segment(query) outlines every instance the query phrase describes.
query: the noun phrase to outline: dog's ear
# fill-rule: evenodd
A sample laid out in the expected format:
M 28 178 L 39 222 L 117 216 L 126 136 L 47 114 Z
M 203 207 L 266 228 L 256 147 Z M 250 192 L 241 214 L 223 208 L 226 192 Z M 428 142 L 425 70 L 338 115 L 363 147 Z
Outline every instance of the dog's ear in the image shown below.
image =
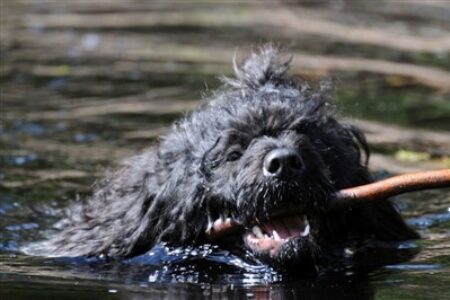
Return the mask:
M 194 156 L 189 147 L 181 147 L 182 144 L 187 145 L 186 140 L 180 139 L 178 135 L 176 142 L 179 147 L 173 147 L 161 146 L 158 150 L 155 176 L 158 177 L 158 183 L 155 194 L 146 216 L 149 221 L 147 230 L 142 232 L 141 239 L 145 237 L 146 232 L 152 232 L 154 242 L 183 243 L 195 243 L 201 236 L 207 223 L 205 204 L 204 198 L 205 190 L 203 182 L 203 172 L 207 173 L 208 169 L 202 159 Z M 172 140 L 170 144 L 176 144 Z
M 349 221 L 353 222 L 352 228 L 360 228 L 364 235 L 374 236 L 377 240 L 392 240 L 399 241 L 419 238 L 418 234 L 406 224 L 401 215 L 389 200 L 386 199 L 371 203 L 357 204 L 346 209 L 352 212 L 348 214 Z M 359 155 L 364 154 L 364 160 L 366 168 L 370 157 L 370 150 L 364 134 L 358 127 L 350 124 L 342 124 L 344 130 L 352 137 L 355 149 L 358 149 Z M 371 176 L 367 173 L 368 179 L 372 181 Z M 350 232 L 353 229 L 349 228 Z

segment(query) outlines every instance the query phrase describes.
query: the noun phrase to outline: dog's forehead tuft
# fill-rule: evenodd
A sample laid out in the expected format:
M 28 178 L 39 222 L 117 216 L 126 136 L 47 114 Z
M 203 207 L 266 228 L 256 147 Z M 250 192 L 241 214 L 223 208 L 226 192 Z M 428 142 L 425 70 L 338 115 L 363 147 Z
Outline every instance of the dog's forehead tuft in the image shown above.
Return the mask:
M 222 77 L 223 82 L 232 88 L 239 89 L 244 95 L 247 90 L 256 90 L 269 84 L 278 84 L 285 80 L 285 75 L 289 69 L 291 61 L 291 57 L 286 58 L 280 53 L 279 49 L 269 44 L 260 48 L 256 51 L 252 53 L 246 58 L 242 64 L 238 65 L 236 61 L 236 56 L 234 57 L 233 62 L 235 78 Z

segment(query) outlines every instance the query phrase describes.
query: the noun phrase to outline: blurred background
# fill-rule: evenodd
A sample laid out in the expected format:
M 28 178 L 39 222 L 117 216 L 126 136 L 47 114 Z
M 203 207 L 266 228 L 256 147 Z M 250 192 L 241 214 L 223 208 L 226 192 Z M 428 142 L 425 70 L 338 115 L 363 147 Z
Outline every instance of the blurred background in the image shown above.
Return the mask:
M 40 267 L 27 262 L 20 266 L 9 256 L 21 243 L 40 238 L 40 230 L 51 225 L 55 219 L 40 219 L 35 207 L 45 206 L 50 210 L 66 206 L 70 200 L 88 193 L 93 183 L 111 163 L 149 148 L 176 118 L 196 107 L 203 95 L 219 86 L 218 75 L 232 75 L 231 61 L 234 54 L 241 60 L 249 50 L 269 41 L 280 45 L 293 55 L 292 72 L 314 83 L 331 78 L 334 83 L 334 99 L 341 117 L 365 130 L 373 151 L 371 166 L 377 177 L 420 170 L 450 168 L 450 0 L 313 1 L 222 1 L 66 0 L 0 0 L 0 254 L 0 267 L 9 274 L 41 272 Z M 412 298 L 418 290 L 433 298 L 450 285 L 450 197 L 447 190 L 426 192 L 395 198 L 399 206 L 414 225 L 424 229 L 429 245 L 413 262 L 424 267 L 422 273 L 413 267 L 398 276 L 414 281 L 422 275 L 438 271 L 437 279 L 406 290 Z M 382 284 L 378 292 L 389 294 L 399 292 Z M 11 276 L 0 276 L 6 283 Z

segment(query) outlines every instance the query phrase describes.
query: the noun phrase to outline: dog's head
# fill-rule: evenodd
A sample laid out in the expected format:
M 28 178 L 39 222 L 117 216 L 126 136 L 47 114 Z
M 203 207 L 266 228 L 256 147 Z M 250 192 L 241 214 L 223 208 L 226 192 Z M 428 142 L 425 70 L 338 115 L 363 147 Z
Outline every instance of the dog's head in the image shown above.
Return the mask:
M 225 87 L 218 92 L 199 111 L 195 112 L 177 125 L 174 132 L 165 140 L 160 148 L 160 156 L 176 160 L 184 159 L 171 169 L 185 168 L 186 160 L 190 162 L 191 170 L 180 173 L 185 179 L 178 177 L 177 182 L 184 182 L 189 188 L 183 192 L 187 200 L 184 204 L 182 221 L 186 232 L 181 239 L 190 240 L 201 237 L 213 224 L 230 218 L 248 228 L 243 235 L 244 244 L 253 252 L 274 261 L 297 259 L 295 254 L 305 239 L 314 239 L 319 229 L 315 227 L 315 221 L 328 206 L 333 192 L 339 189 L 367 182 L 368 178 L 367 168 L 361 162 L 361 148 L 368 151 L 363 135 L 355 128 L 337 123 L 327 96 L 321 89 L 315 90 L 293 77 L 287 75 L 290 60 L 283 60 L 274 48 L 266 47 L 249 57 L 241 67 L 235 66 L 236 79 L 225 78 Z M 174 151 L 166 151 L 180 146 L 181 139 L 185 147 L 174 157 Z M 169 234 L 165 240 L 175 237 Z
M 366 183 L 370 180 L 366 166 L 361 161 L 363 151 L 367 162 L 368 152 L 364 136 L 355 128 L 337 122 L 327 96 L 320 88 L 316 90 L 287 74 L 290 60 L 283 60 L 274 48 L 267 46 L 248 58 L 241 67 L 235 66 L 236 79 L 224 78 L 225 85 L 197 110 L 175 124 L 171 133 L 164 137 L 155 149 L 126 161 L 97 185 L 95 192 L 86 204 L 68 211 L 70 225 L 50 240 L 28 246 L 25 252 L 42 255 L 78 256 L 82 255 L 133 256 L 143 253 L 160 242 L 178 245 L 211 242 L 211 232 L 230 221 L 241 224 L 241 233 L 214 241 L 222 244 L 243 247 L 272 265 L 303 270 L 324 263 L 322 252 L 328 257 L 342 257 L 346 241 L 360 241 L 373 237 L 385 240 L 403 240 L 418 237 L 417 233 L 409 229 L 389 202 L 329 209 L 335 190 Z

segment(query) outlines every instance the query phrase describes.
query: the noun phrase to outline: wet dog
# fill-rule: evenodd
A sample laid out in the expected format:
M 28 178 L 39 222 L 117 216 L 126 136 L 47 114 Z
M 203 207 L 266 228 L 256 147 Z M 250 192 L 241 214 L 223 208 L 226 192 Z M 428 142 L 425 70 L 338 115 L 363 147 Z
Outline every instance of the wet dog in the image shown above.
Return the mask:
M 66 228 L 49 240 L 30 247 L 33 253 L 56 256 L 88 256 L 127 257 L 139 255 L 161 242 L 174 245 L 200 244 L 209 242 L 206 234 L 213 224 L 229 218 L 243 226 L 244 231 L 216 243 L 233 244 L 246 249 L 270 265 L 283 270 L 314 270 L 344 256 L 349 247 L 359 247 L 372 240 L 399 241 L 418 238 L 417 233 L 408 227 L 389 201 L 347 206 L 330 206 L 336 190 L 372 182 L 366 164 L 369 154 L 364 135 L 355 127 L 340 123 L 336 120 L 326 92 L 308 87 L 305 83 L 288 74 L 290 60 L 284 60 L 272 46 L 266 46 L 249 56 L 240 67 L 235 65 L 236 78 L 223 78 L 224 85 L 195 111 L 174 124 L 172 131 L 151 151 L 127 160 L 98 183 L 93 194 L 81 209 L 73 211 Z

